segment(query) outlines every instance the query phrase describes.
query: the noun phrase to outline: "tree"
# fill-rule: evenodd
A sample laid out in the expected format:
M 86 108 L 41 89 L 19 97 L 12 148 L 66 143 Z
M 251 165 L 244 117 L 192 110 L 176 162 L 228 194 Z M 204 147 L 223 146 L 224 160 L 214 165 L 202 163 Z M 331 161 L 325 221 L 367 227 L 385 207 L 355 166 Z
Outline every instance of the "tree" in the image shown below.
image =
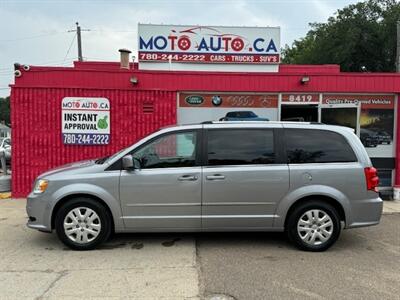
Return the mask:
M 311 28 L 304 38 L 294 41 L 291 47 L 286 45 L 282 52 L 283 58 L 281 62 L 291 64 L 340 64 L 342 71 L 361 71 L 363 66 L 369 71 L 395 71 L 396 51 L 396 32 L 397 20 L 400 20 L 400 3 L 395 0 L 368 0 L 368 1 L 350 5 L 336 12 L 335 16 L 329 18 L 326 23 L 310 23 Z
M 0 98 L 0 122 L 4 121 L 8 126 L 10 123 L 10 97 L 5 97 L 7 98 Z

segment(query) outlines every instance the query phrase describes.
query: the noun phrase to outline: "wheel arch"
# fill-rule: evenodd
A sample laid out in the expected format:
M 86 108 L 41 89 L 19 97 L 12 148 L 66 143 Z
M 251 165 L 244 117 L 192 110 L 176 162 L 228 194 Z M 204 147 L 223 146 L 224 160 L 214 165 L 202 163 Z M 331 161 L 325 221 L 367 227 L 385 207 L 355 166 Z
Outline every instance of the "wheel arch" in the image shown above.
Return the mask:
M 332 197 L 325 195 L 321 195 L 315 194 L 317 195 L 311 195 L 300 198 L 294 202 L 292 204 L 289 208 L 285 216 L 284 225 L 285 230 L 286 228 L 289 217 L 294 210 L 299 206 L 303 204 L 308 202 L 317 200 L 321 201 L 321 200 L 333 206 L 337 211 L 338 212 L 340 221 L 342 221 L 346 223 L 346 213 L 344 208 L 342 204 L 336 199 Z
M 70 194 L 63 197 L 57 201 L 57 202 L 53 208 L 51 216 L 51 229 L 53 230 L 55 227 L 55 220 L 57 213 L 62 206 L 63 205 L 68 201 L 72 199 L 79 198 L 86 198 L 94 200 L 100 203 L 105 207 L 109 214 L 111 218 L 111 227 L 114 232 L 115 230 L 115 226 L 114 217 L 110 208 L 106 202 L 107 201 L 105 201 L 99 197 L 91 194 L 85 193 L 77 193 L 75 194 Z

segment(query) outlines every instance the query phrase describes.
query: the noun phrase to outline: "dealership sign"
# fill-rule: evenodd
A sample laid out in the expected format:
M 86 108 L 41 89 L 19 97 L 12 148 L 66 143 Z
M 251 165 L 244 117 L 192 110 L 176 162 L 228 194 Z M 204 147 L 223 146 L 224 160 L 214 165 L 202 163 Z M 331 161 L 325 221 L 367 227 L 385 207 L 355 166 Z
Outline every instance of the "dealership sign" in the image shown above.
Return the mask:
M 338 105 L 345 104 L 356 104 L 356 105 L 360 104 L 363 109 L 369 108 L 374 109 L 394 109 L 394 95 L 376 95 L 372 94 L 368 95 L 364 94 L 365 95 L 346 95 L 348 94 L 333 95 L 323 94 L 322 104 Z
M 194 94 L 186 93 L 179 93 L 179 107 L 193 108 L 197 107 L 198 108 L 277 108 L 278 104 L 278 94 L 236 94 L 214 93 L 216 94 L 208 93 L 198 93 Z
M 139 24 L 138 42 L 139 48 L 139 61 L 194 63 L 213 63 L 254 64 L 278 64 L 280 60 L 280 28 L 276 27 L 231 27 L 209 26 L 197 26 L 153 25 Z
M 62 101 L 62 138 L 64 144 L 93 145 L 102 145 L 109 144 L 110 140 L 110 107 L 109 100 L 105 98 L 68 97 L 65 97 Z

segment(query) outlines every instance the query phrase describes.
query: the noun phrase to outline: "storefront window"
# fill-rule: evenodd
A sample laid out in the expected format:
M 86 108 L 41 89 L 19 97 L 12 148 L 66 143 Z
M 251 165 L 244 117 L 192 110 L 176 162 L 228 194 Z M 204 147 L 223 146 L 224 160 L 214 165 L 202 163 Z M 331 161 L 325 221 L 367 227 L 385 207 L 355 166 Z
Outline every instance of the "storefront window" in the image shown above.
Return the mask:
M 331 95 L 323 94 L 322 105 L 328 105 L 334 109 L 331 114 L 327 108 L 321 116 L 321 122 L 329 124 L 333 124 L 351 127 L 356 129 L 355 120 L 357 120 L 360 130 L 358 133 L 363 144 L 371 158 L 377 157 L 381 158 L 385 157 L 387 158 L 394 157 L 394 147 L 393 143 L 394 125 L 394 95 Z M 356 105 L 360 106 L 361 112 L 358 120 L 354 118 L 355 114 L 352 114 L 350 110 L 341 112 L 339 107 L 345 105 Z
M 321 113 L 321 122 L 325 124 L 344 126 L 352 128 L 356 131 L 357 130 L 357 126 L 358 116 L 357 107 L 351 108 L 343 108 L 338 107 L 340 108 L 322 108 Z

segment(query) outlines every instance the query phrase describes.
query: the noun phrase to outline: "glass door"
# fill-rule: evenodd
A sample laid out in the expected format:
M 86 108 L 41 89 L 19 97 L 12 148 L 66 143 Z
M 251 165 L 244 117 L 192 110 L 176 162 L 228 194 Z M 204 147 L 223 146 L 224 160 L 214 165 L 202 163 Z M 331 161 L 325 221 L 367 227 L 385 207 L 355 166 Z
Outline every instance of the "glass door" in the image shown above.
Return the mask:
M 341 104 L 337 105 L 335 104 L 320 104 L 319 109 L 319 122 L 326 124 L 343 126 L 352 128 L 359 137 L 360 134 L 360 104 Z

